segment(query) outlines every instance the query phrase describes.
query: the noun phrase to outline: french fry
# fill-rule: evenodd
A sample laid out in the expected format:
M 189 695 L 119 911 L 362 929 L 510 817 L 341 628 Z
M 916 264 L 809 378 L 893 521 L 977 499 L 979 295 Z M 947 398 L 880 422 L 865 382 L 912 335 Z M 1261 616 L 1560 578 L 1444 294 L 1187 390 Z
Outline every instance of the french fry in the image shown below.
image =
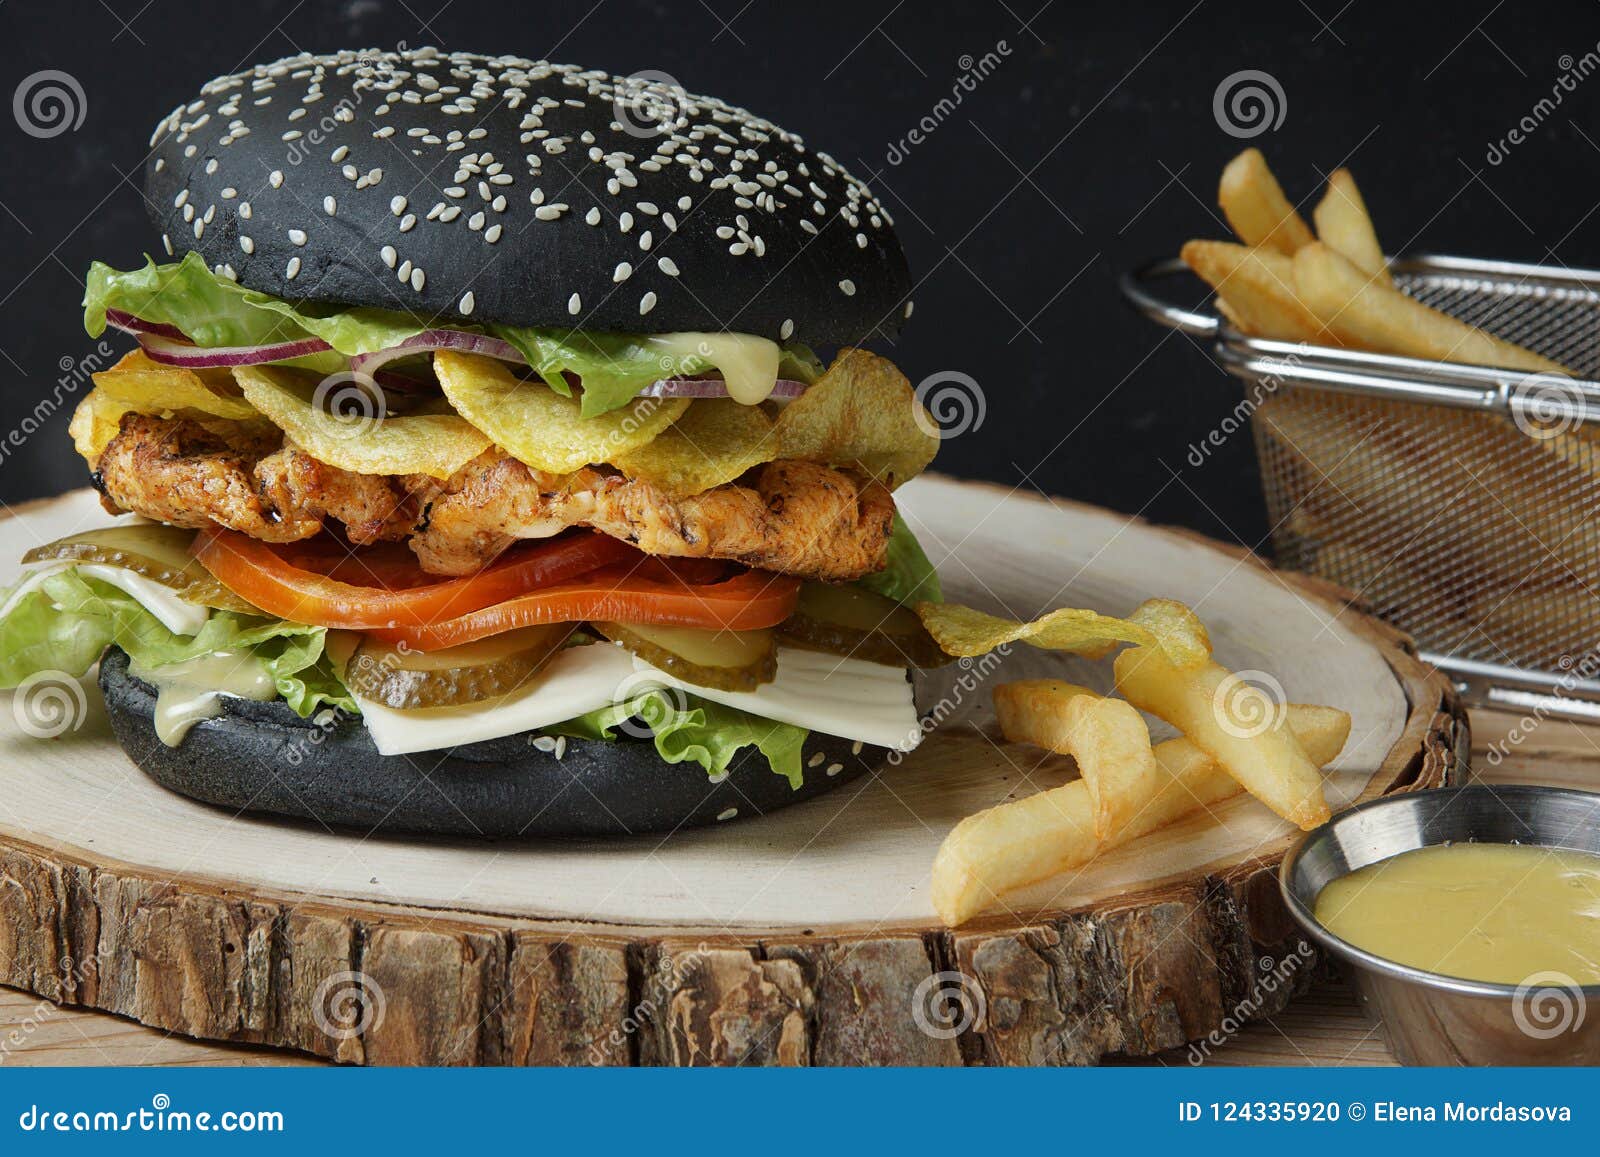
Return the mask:
M 1328 245 L 1318 242 L 1303 247 L 1294 255 L 1292 281 L 1301 302 L 1333 333 L 1350 345 L 1375 352 L 1494 367 L 1561 374 L 1569 372 L 1562 365 L 1515 344 L 1500 339 L 1423 304 L 1378 281 Z
M 1237 155 L 1224 169 L 1219 186 L 1219 204 L 1235 233 L 1246 245 L 1267 247 L 1285 255 L 1293 255 L 1299 248 L 1315 239 L 1312 231 L 1287 199 L 1259 149 L 1250 148 Z
M 1098 697 L 1096 693 L 1085 687 L 1059 680 L 1038 679 L 1016 681 L 996 686 L 991 696 L 1001 731 L 1008 741 L 1036 746 L 1062 754 L 1071 754 L 1068 745 L 1068 728 L 1064 707 L 1072 698 L 1080 696 Z
M 1094 809 L 1085 780 L 1078 780 L 966 817 L 946 838 L 933 865 L 931 895 L 936 911 L 948 926 L 963 923 L 1009 892 L 1089 862 L 1098 855 L 1241 792 L 1240 784 L 1191 741 L 1182 737 L 1156 744 L 1153 750 L 1164 779 L 1156 793 L 1140 806 L 1128 823 L 1101 840 L 1094 835 Z M 1289 725 L 1312 759 L 1323 765 L 1337 758 L 1348 736 L 1351 721 L 1347 713 L 1328 707 L 1292 704 L 1287 710 Z
M 1126 702 L 1101 696 L 1081 687 L 1052 680 L 1019 681 L 997 687 L 993 696 L 1002 731 L 1008 740 L 1029 742 L 1074 757 L 1091 801 L 1094 835 L 1101 841 L 1130 820 L 1144 801 L 1155 795 L 1162 783 L 1146 725 L 1136 709 Z
M 1340 253 L 1365 273 L 1385 285 L 1393 284 L 1374 226 L 1353 176 L 1348 169 L 1340 168 L 1330 175 L 1324 195 L 1312 213 L 1319 239 Z
M 1234 700 L 1238 677 L 1215 662 L 1183 670 L 1173 666 L 1160 654 L 1145 648 L 1131 648 L 1118 655 L 1114 666 L 1117 689 L 1132 703 L 1175 726 L 1276 813 L 1307 831 L 1327 820 L 1330 811 L 1323 795 L 1321 774 L 1286 726 L 1280 705 L 1256 703 L 1256 696 L 1243 696 L 1248 705 L 1261 707 L 1261 718 L 1246 718 Z
M 1215 289 L 1226 306 L 1225 313 L 1244 332 L 1269 339 L 1298 342 L 1328 342 L 1332 340 L 1317 317 L 1300 302 L 1294 291 L 1292 259 L 1269 249 L 1252 249 L 1229 242 L 1193 240 L 1184 245 L 1180 256 L 1193 271 Z

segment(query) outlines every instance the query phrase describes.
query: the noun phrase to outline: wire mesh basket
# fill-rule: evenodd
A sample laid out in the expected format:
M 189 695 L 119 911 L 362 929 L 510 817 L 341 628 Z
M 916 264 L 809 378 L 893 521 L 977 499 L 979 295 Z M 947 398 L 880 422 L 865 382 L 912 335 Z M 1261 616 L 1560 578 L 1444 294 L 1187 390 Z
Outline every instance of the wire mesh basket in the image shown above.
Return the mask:
M 1211 314 L 1178 308 L 1156 296 L 1155 283 L 1188 271 L 1179 261 L 1154 262 L 1122 278 L 1123 292 L 1138 309 L 1163 324 L 1212 341 L 1213 357 L 1247 383 L 1245 403 L 1257 451 L 1277 565 L 1322 576 L 1355 592 L 1371 611 L 1414 637 L 1424 658 L 1456 678 L 1468 702 L 1600 720 L 1600 382 L 1600 289 L 1600 273 L 1421 255 L 1391 264 L 1397 286 L 1418 300 L 1562 363 L 1578 375 L 1534 374 L 1250 338 Z

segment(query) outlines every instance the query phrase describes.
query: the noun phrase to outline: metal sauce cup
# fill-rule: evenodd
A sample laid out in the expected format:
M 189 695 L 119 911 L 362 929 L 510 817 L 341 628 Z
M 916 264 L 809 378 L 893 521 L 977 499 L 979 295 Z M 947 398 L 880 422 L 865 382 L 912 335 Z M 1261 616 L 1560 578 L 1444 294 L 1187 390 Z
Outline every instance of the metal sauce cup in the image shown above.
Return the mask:
M 1363 1005 L 1402 1063 L 1422 1065 L 1591 1065 L 1600 1063 L 1600 985 L 1583 986 L 1554 972 L 1537 973 L 1520 985 L 1479 982 L 1437 974 L 1376 956 L 1331 933 L 1314 918 L 1315 899 L 1327 883 L 1352 871 L 1421 847 L 1460 842 L 1517 843 L 1600 854 L 1600 794 L 1532 785 L 1478 786 L 1392 795 L 1346 810 L 1301 838 L 1281 865 L 1280 887 L 1288 909 L 1318 946 L 1343 961 L 1356 983 Z

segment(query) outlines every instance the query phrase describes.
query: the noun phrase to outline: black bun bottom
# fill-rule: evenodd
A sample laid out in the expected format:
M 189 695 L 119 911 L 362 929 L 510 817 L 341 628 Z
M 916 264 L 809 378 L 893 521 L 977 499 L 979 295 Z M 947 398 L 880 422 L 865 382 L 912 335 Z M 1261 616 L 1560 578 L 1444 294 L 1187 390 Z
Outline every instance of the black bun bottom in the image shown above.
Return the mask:
M 324 725 L 297 716 L 285 703 L 227 699 L 223 716 L 197 724 L 178 747 L 165 746 L 154 733 L 155 691 L 129 673 L 127 655 L 113 647 L 101 661 L 99 681 L 117 740 L 142 771 L 170 791 L 230 810 L 281 816 L 363 831 L 491 838 L 614 836 L 664 832 L 764 814 L 826 793 L 884 764 L 888 750 L 812 732 L 805 746 L 805 784 L 793 791 L 754 748 L 742 748 L 724 780 L 713 785 L 698 763 L 664 763 L 648 740 L 595 741 L 567 739 L 561 758 L 534 747 L 528 734 L 411 756 L 382 756 L 361 721 L 340 715 Z

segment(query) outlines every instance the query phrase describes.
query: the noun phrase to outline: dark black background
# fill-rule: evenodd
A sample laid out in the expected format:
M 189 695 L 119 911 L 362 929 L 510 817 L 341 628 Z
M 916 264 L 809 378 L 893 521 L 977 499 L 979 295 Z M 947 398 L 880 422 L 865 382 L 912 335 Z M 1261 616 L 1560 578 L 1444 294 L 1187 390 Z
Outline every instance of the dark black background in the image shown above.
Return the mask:
M 6 161 L 0 203 L 0 369 L 6 373 L 0 431 L 13 430 L 90 344 L 79 327 L 80 276 L 91 259 L 133 263 L 154 243 L 137 187 L 150 126 L 213 75 L 298 51 L 407 44 L 548 57 L 621 73 L 653 69 L 771 117 L 847 163 L 890 203 L 919 284 L 916 315 L 891 354 L 914 382 L 944 370 L 970 374 L 987 402 L 982 426 L 945 442 L 941 470 L 1101 503 L 1255 545 L 1266 529 L 1248 437 L 1236 436 L 1197 469 L 1187 450 L 1223 419 L 1239 392 L 1190 339 L 1158 330 L 1120 304 L 1115 276 L 1140 258 L 1174 252 L 1188 236 L 1223 236 L 1213 205 L 1219 168 L 1244 144 L 1219 128 L 1212 97 L 1222 80 L 1245 68 L 1270 72 L 1286 95 L 1282 126 L 1257 137 L 1293 199 L 1310 203 L 1324 174 L 1343 162 L 1355 170 L 1389 251 L 1430 250 L 1587 266 L 1600 265 L 1600 78 L 1585 79 L 1498 165 L 1487 154 L 1600 40 L 1600 6 L 1478 2 L 1427 6 L 1365 0 L 1285 0 L 1284 4 L 1069 4 L 1064 0 L 808 3 L 767 0 L 519 2 L 408 0 L 241 4 L 178 0 L 14 0 L 0 9 L 7 93 L 42 68 L 71 72 L 87 96 L 81 128 L 40 140 L 0 119 Z M 0 499 L 11 502 L 81 484 L 86 475 L 66 440 L 67 405 L 0 464 Z M 1011 53 L 926 139 L 893 164 L 890 151 L 951 90 L 966 57 L 981 57 L 1003 40 Z

